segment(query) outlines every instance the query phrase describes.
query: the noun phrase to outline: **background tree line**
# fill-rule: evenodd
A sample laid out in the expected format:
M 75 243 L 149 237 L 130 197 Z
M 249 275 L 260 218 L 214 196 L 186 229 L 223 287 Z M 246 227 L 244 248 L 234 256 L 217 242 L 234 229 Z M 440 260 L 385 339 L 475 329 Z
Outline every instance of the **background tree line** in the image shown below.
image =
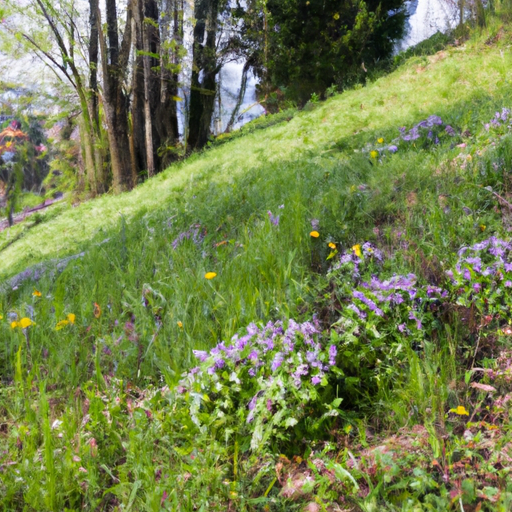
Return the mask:
M 5 0 L 0 10 L 3 21 L 0 32 L 4 52 L 35 54 L 53 71 L 63 95 L 68 88 L 78 120 L 87 187 L 93 195 L 112 189 L 117 193 L 129 190 L 141 179 L 158 173 L 183 154 L 203 148 L 209 141 L 219 84 L 218 75 L 223 65 L 230 60 L 244 61 L 240 96 L 228 126 L 232 128 L 245 91 L 248 74 L 252 70 L 259 79 L 259 98 L 269 110 L 277 92 L 301 106 L 314 94 L 321 96 L 333 85 L 339 89 L 365 78 L 366 72 L 391 54 L 395 41 L 402 37 L 405 15 L 402 0 L 142 0 Z

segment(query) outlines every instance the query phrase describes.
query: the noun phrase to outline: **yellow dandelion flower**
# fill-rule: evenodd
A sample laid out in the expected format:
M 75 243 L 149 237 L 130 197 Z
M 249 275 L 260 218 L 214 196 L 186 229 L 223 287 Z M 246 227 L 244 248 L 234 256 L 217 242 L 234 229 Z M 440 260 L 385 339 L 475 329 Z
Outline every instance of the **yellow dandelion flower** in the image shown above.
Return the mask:
M 12 329 L 16 329 L 14 328 L 18 327 L 19 323 L 16 321 L 12 321 L 10 325 Z
M 213 272 L 209 272 L 207 273 L 206 273 L 204 277 L 208 280 L 210 280 L 216 277 L 217 275 L 217 273 Z
M 464 406 L 459 406 L 455 409 L 450 409 L 450 412 L 452 412 L 460 416 L 467 415 L 465 416 L 469 416 L 469 413 Z
M 378 151 L 374 150 L 370 152 L 370 154 L 371 158 L 376 159 L 379 155 Z
M 183 327 L 183 323 L 180 321 L 179 322 L 178 320 L 177 325 L 181 330 Z
M 25 317 L 18 322 L 18 326 L 22 328 L 22 329 L 26 329 L 28 327 L 32 325 L 35 325 L 33 321 L 29 318 Z
M 479 226 L 481 231 L 482 231 L 482 232 L 486 230 L 486 225 L 483 225 L 483 224 Z
M 328 245 L 328 247 L 334 250 L 335 248 L 336 250 L 336 244 L 332 242 L 331 241 Z
M 311 231 L 310 234 L 310 236 L 314 238 L 318 238 L 320 235 L 318 231 Z
M 74 324 L 76 319 L 76 315 L 71 313 L 67 315 L 67 320 L 68 318 L 69 323 Z
M 35 297 L 41 297 L 42 295 L 42 293 L 36 289 L 35 288 L 32 294 Z
M 380 138 L 376 141 L 380 144 L 382 144 L 384 142 L 384 138 L 380 137 L 382 138 Z
M 69 324 L 69 320 L 62 320 L 57 323 L 55 328 L 56 330 L 60 330 L 64 328 L 65 326 Z
M 353 246 L 352 249 L 354 251 L 355 255 L 359 257 L 360 259 L 362 256 L 361 245 L 359 244 L 357 244 Z

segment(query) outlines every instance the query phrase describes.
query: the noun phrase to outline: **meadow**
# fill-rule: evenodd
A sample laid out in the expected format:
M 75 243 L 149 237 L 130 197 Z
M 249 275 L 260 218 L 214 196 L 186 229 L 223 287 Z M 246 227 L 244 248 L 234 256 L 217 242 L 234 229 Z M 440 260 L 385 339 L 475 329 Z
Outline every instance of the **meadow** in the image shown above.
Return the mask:
M 322 102 L 312 102 L 303 110 L 268 118 L 222 140 L 126 194 L 102 197 L 76 206 L 61 204 L 0 234 L 0 509 L 8 511 L 116 510 L 245 511 L 281 510 L 336 511 L 508 511 L 512 506 L 510 404 L 512 305 L 512 180 L 512 80 L 511 28 L 497 19 L 462 44 L 447 45 L 440 52 L 408 55 L 394 72 Z M 39 264 L 38 280 L 18 278 L 21 271 Z

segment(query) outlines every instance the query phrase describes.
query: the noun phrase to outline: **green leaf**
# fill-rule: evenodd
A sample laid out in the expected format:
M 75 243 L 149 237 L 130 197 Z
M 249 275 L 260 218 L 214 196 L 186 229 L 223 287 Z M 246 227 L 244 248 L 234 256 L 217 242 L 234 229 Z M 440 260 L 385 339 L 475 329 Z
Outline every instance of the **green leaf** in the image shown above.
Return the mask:
M 342 481 L 350 480 L 353 484 L 356 490 L 359 490 L 359 486 L 357 482 L 351 474 L 344 468 L 339 464 L 335 462 L 330 462 L 326 464 L 327 469 L 334 470 L 336 478 Z
M 339 407 L 343 399 L 341 398 L 336 398 L 331 404 L 332 407 L 337 408 Z
M 287 418 L 284 423 L 284 427 L 286 428 L 295 426 L 298 422 L 298 420 L 292 417 L 288 418 Z
M 128 503 L 125 510 L 128 512 L 131 508 L 132 507 L 136 497 L 138 489 L 140 488 L 142 484 L 142 480 L 137 480 L 134 484 L 129 499 Z

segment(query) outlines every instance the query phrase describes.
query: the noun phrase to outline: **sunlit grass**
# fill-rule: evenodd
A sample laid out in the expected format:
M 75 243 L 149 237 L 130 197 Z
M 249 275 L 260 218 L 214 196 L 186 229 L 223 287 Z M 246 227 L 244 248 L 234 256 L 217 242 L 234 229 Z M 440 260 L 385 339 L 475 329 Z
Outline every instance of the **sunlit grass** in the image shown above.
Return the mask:
M 169 205 L 179 196 L 190 195 L 205 181 L 213 188 L 219 183 L 227 183 L 252 169 L 263 173 L 270 163 L 309 159 L 329 151 L 337 141 L 351 135 L 371 132 L 384 136 L 392 133 L 399 126 L 410 124 L 432 113 L 458 115 L 452 105 L 473 102 L 481 109 L 492 109 L 492 103 L 509 94 L 505 85 L 512 75 L 510 52 L 498 47 L 487 47 L 480 43 L 475 51 L 470 43 L 464 46 L 448 49 L 438 56 L 412 58 L 395 72 L 361 89 L 348 91 L 331 99 L 309 112 L 303 112 L 290 121 L 263 131 L 251 133 L 242 138 L 213 149 L 175 166 L 131 192 L 117 197 L 105 196 L 66 211 L 50 222 L 44 222 L 31 228 L 17 241 L 1 251 L 0 274 L 5 276 L 34 262 L 60 254 L 73 252 L 93 239 L 101 240 L 102 232 L 118 222 L 121 214 L 130 219 L 140 213 Z M 0 233 L 0 247 L 4 247 L 10 233 Z M 469 120 L 462 120 L 462 129 Z

